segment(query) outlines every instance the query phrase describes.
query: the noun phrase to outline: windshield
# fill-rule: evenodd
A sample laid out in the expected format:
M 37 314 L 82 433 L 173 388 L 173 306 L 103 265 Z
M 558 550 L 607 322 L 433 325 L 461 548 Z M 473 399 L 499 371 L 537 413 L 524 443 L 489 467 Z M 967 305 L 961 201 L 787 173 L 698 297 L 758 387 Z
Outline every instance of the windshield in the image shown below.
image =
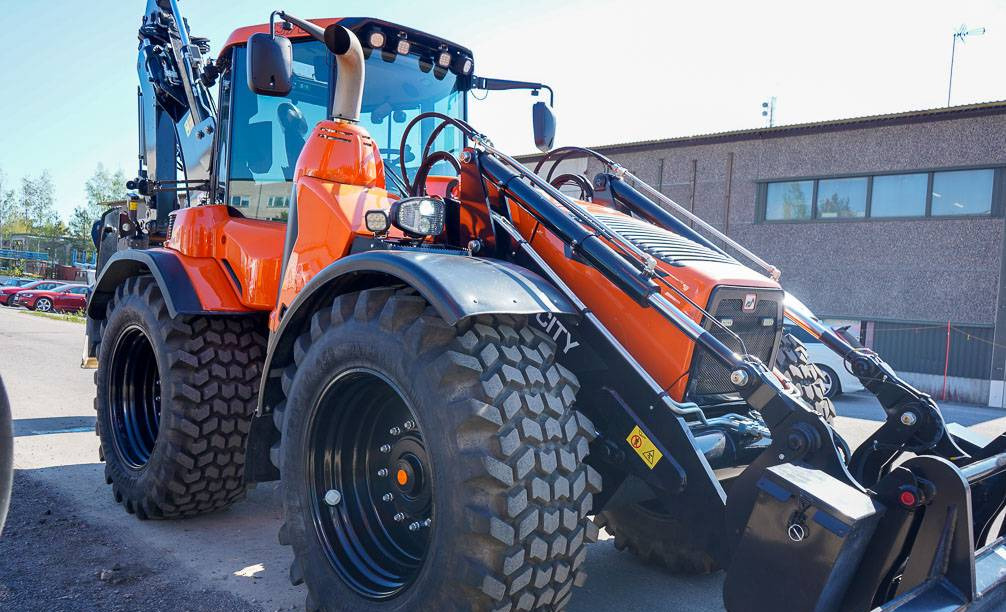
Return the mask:
M 236 48 L 232 82 L 234 89 L 233 102 L 220 110 L 233 115 L 228 183 L 228 204 L 239 208 L 246 216 L 264 219 L 285 220 L 288 214 L 292 181 L 297 159 L 312 128 L 327 117 L 328 102 L 332 93 L 330 85 L 334 69 L 334 57 L 320 41 L 296 42 L 293 46 L 293 88 L 287 97 L 257 96 L 248 89 L 245 79 L 246 48 Z M 429 62 L 413 55 L 371 53 L 366 62 L 366 75 L 360 123 L 378 143 L 388 173 L 399 174 L 398 148 L 404 129 L 420 113 L 436 111 L 458 118 L 465 118 L 465 95 L 454 73 L 434 70 Z M 439 121 L 427 118 L 412 130 L 406 152 L 406 164 L 413 176 L 426 139 Z M 430 150 L 446 150 L 456 154 L 461 150 L 462 138 L 456 129 L 444 129 Z M 443 170 L 435 168 L 433 173 L 453 174 L 446 163 Z M 389 191 L 396 191 L 395 181 L 389 177 L 387 184 Z

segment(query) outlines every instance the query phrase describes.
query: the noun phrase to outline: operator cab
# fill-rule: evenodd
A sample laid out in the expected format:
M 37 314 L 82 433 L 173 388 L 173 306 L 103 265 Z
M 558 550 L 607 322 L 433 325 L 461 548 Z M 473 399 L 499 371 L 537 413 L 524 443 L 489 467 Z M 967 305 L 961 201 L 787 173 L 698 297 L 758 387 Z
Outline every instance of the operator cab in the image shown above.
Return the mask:
M 269 32 L 266 25 L 236 31 L 226 43 L 222 57 L 231 63 L 220 80 L 219 136 L 217 140 L 217 191 L 225 196 L 223 201 L 250 218 L 280 221 L 287 220 L 296 161 L 314 124 L 326 119 L 337 76 L 333 54 L 321 43 L 298 28 L 286 30 L 277 26 L 277 35 L 290 36 L 293 49 L 293 84 L 288 96 L 255 95 L 247 86 L 247 35 L 257 31 Z M 399 145 L 405 128 L 419 113 L 438 112 L 463 120 L 467 118 L 467 93 L 472 83 L 473 58 L 470 50 L 433 36 L 376 19 L 319 20 L 319 25 L 336 22 L 355 32 L 362 42 L 366 61 L 366 76 L 359 124 L 378 142 L 388 178 L 387 190 L 402 195 L 395 179 L 400 172 Z M 405 164 L 412 175 L 421 162 L 422 149 L 439 120 L 423 119 L 412 131 L 405 148 Z M 432 149 L 459 154 L 464 142 L 457 130 L 446 129 L 435 138 Z M 443 174 L 454 175 L 450 165 L 443 164 Z

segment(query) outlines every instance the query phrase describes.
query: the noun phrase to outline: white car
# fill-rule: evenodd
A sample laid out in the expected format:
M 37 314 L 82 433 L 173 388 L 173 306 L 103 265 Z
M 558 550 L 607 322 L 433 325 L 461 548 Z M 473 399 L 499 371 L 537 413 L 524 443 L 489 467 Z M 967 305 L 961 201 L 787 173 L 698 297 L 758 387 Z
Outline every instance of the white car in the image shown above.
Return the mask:
M 834 398 L 841 394 L 863 390 L 863 386 L 857 378 L 847 371 L 842 358 L 837 354 L 801 328 L 787 320 L 784 326 L 784 331 L 793 335 L 804 344 L 811 360 L 819 369 L 822 374 L 826 397 Z

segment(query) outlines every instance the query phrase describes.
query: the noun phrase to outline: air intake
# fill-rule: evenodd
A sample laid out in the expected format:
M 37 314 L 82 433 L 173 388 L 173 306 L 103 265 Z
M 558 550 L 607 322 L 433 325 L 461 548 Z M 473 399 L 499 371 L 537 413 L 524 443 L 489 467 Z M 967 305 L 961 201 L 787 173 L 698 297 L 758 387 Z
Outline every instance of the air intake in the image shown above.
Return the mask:
M 671 265 L 679 265 L 683 262 L 691 261 L 729 263 L 737 263 L 735 259 L 688 239 L 641 220 L 622 215 L 597 214 L 594 216 L 634 245 L 645 252 Z

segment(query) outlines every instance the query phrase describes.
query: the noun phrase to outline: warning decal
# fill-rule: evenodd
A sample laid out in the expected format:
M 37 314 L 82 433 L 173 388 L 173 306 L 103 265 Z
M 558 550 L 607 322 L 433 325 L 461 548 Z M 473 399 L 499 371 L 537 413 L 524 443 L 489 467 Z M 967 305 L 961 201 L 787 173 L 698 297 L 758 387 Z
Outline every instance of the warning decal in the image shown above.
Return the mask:
M 632 431 L 626 439 L 629 444 L 651 470 L 655 467 L 658 462 L 662 459 L 663 455 L 637 425 Z

